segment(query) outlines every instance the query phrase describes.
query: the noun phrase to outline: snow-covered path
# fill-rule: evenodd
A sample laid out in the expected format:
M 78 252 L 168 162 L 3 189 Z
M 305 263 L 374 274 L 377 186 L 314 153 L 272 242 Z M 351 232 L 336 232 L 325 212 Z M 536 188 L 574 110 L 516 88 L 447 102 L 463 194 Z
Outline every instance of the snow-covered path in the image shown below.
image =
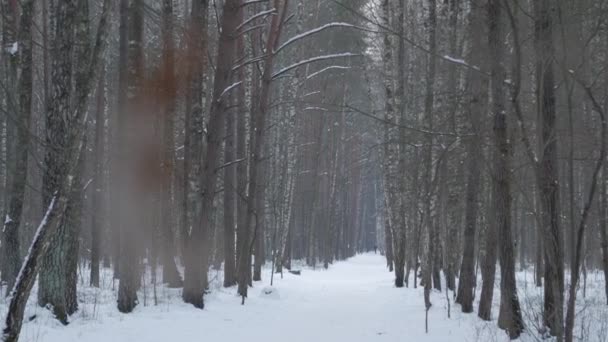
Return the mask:
M 301 276 L 286 274 L 284 279 L 275 278 L 275 292 L 270 295 L 263 294 L 269 275 L 267 269 L 264 282 L 255 284 L 245 306 L 241 306 L 234 289 L 215 288 L 207 298 L 205 310 L 197 310 L 179 301 L 179 290 L 159 289 L 157 306 L 153 306 L 149 287 L 146 307 L 141 302 L 135 313 L 124 315 L 116 311 L 112 291 L 84 292 L 80 312 L 75 315 L 71 324 L 66 327 L 61 326 L 41 309 L 31 308 L 40 317 L 24 326 L 23 341 L 65 342 L 72 341 L 101 342 L 134 342 L 203 341 L 304 342 L 347 341 L 351 342 L 370 341 L 392 342 L 403 341 L 477 341 L 480 327 L 475 315 L 460 315 L 458 308 L 452 308 L 452 319 L 447 319 L 445 294 L 433 293 L 433 307 L 429 315 L 430 332 L 426 335 L 423 299 L 421 289 L 396 289 L 393 284 L 393 275 L 385 269 L 385 259 L 379 255 L 366 254 L 332 265 L 329 270 L 317 270 L 303 269 Z M 492 324 L 482 329 L 494 329 Z

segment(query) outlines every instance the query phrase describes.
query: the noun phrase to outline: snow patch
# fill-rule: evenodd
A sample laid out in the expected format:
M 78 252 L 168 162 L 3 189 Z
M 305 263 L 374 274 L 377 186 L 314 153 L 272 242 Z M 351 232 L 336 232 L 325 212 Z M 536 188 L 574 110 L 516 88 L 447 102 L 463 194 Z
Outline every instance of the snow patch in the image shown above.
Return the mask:
M 260 293 L 260 297 L 272 299 L 280 299 L 280 295 L 278 290 L 274 287 L 270 286 L 267 286 L 263 288 Z
M 10 47 L 8 47 L 6 51 L 13 56 L 14 56 L 18 53 L 19 47 L 18 42 L 14 42 Z

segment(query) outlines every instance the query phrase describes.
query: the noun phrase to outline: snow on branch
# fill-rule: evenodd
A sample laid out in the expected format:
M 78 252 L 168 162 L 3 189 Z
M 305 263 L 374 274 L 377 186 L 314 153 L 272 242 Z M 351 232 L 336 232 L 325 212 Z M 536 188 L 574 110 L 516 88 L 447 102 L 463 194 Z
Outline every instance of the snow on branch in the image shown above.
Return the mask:
M 250 1 L 246 1 L 241 4 L 240 7 L 243 7 L 254 4 L 267 2 L 269 0 L 248 0 Z
M 247 65 L 251 64 L 256 63 L 265 59 L 268 56 L 265 54 L 260 56 L 259 56 L 251 58 L 252 59 L 247 60 L 240 64 L 235 65 L 232 69 L 232 71 L 235 71 Z
M 350 69 L 350 67 L 334 65 L 335 66 L 330 66 L 320 70 L 311 74 L 306 77 L 306 80 L 308 80 L 321 74 L 327 71 L 335 69 L 345 70 Z
M 273 7 L 272 9 L 260 12 L 247 19 L 237 27 L 236 31 L 239 31 L 245 26 L 258 18 L 270 15 L 276 14 L 277 10 Z
M 478 70 L 480 70 L 479 67 L 468 64 L 465 60 L 456 58 L 448 55 L 444 55 L 446 56 L 441 57 L 445 60 L 452 63 L 461 65 L 467 67 L 472 68 Z
M 27 273 L 27 262 L 31 257 L 34 253 L 35 246 L 35 242 L 40 241 L 43 234 L 48 228 L 49 219 L 55 207 L 57 199 L 57 193 L 55 193 L 51 200 L 43 217 L 36 231 L 33 239 L 33 243 L 29 247 L 27 255 L 24 257 L 24 261 L 21 267 L 17 277 L 14 285 L 10 292 L 10 296 L 15 294 L 18 286 L 22 280 L 26 271 Z
M 304 108 L 304 110 L 309 111 L 319 111 L 328 112 L 329 110 L 327 108 L 311 106 L 312 107 L 308 107 Z
M 315 91 L 308 93 L 303 96 L 304 97 L 306 97 L 314 95 L 321 93 L 321 91 Z
M 349 53 L 343 53 L 339 54 L 324 55 L 315 57 L 300 61 L 284 68 L 273 74 L 272 78 L 274 79 L 298 67 L 315 62 L 319 61 L 350 57 L 361 56 L 361 54 Z
M 275 54 L 295 42 L 330 28 L 339 27 L 344 27 L 355 28 L 355 25 L 347 23 L 341 22 L 335 22 L 329 23 L 324 25 L 308 31 L 297 35 L 289 39 L 274 51 Z
M 242 81 L 241 81 L 234 83 L 228 87 L 224 89 L 224 90 L 221 94 L 219 98 L 221 98 L 226 94 L 228 93 L 235 88 L 241 85 L 242 83 Z

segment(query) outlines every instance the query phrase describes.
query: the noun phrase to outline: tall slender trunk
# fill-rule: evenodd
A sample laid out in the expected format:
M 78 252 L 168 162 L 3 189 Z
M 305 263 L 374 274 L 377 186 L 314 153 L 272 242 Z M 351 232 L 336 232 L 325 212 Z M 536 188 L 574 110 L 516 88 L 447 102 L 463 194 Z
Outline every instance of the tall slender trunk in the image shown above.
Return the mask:
M 7 282 L 7 287 L 12 289 L 21 265 L 19 238 L 19 231 L 22 219 L 25 192 L 28 170 L 29 140 L 29 134 L 32 109 L 32 86 L 33 82 L 32 61 L 32 31 L 35 6 L 35 1 L 29 0 L 22 4 L 18 41 L 19 67 L 21 71 L 17 86 L 17 91 L 19 99 L 18 106 L 18 111 L 15 117 L 16 133 L 16 142 L 14 152 L 15 163 L 13 169 L 8 171 L 15 171 L 9 177 L 12 183 L 8 185 L 8 207 L 2 231 L 2 238 L 3 246 L 2 250 L 4 278 Z
M 163 60 L 161 68 L 163 83 L 161 123 L 161 147 L 162 151 L 161 170 L 162 175 L 160 188 L 161 194 L 161 218 L 160 223 L 161 247 L 163 271 L 163 282 L 169 284 L 170 287 L 178 287 L 182 285 L 182 280 L 177 268 L 174 258 L 176 254 L 174 239 L 173 199 L 174 161 L 174 119 L 176 111 L 177 81 L 175 75 L 175 60 L 173 36 L 174 26 L 173 0 L 163 0 L 161 32 L 163 47 Z
M 608 162 L 604 160 L 604 164 L 602 172 L 601 188 L 601 200 L 599 203 L 599 213 L 600 217 L 599 226 L 601 240 L 602 258 L 602 267 L 605 278 L 604 284 L 605 292 L 605 299 L 608 305 L 608 231 L 607 233 L 608 225 Z
M 184 191 L 186 192 L 186 218 L 187 238 L 184 259 L 185 266 L 184 277 L 184 286 L 182 296 L 185 302 L 192 304 L 199 309 L 204 307 L 203 297 L 207 270 L 205 245 L 208 232 L 212 206 L 208 203 L 213 201 L 213 193 L 203 193 L 203 181 L 206 187 L 211 181 L 215 185 L 215 179 L 204 179 L 202 167 L 204 148 L 203 144 L 204 134 L 204 100 L 203 91 L 207 69 L 206 65 L 207 43 L 208 35 L 207 31 L 208 5 L 207 0 L 194 0 L 192 4 L 188 35 L 189 53 L 188 59 L 190 76 L 188 88 L 188 94 L 191 106 L 186 114 L 187 120 L 185 168 L 184 173 L 187 180 Z M 213 177 L 208 172 L 206 177 Z M 219 151 L 213 151 L 216 155 Z
M 104 225 L 103 190 L 104 182 L 104 174 L 103 170 L 104 164 L 105 134 L 105 119 L 106 121 L 105 110 L 106 106 L 105 99 L 105 68 L 102 68 L 97 85 L 95 128 L 95 169 L 93 189 L 93 207 L 91 231 L 91 256 L 90 285 L 94 287 L 99 287 L 100 275 L 100 266 L 101 238 Z
M 241 270 L 248 273 L 242 277 L 249 279 L 250 269 L 249 265 L 246 267 L 240 263 L 250 264 L 250 254 L 243 254 L 250 242 L 250 229 L 246 226 L 247 206 L 247 195 L 248 171 L 249 158 L 247 158 L 247 144 L 248 136 L 247 131 L 248 111 L 246 105 L 246 91 L 244 85 L 247 79 L 247 76 L 244 68 L 240 68 L 237 72 L 238 81 L 243 83 L 236 90 L 237 105 L 238 115 L 236 124 L 237 134 L 236 158 L 243 161 L 236 165 L 237 178 L 236 182 L 237 202 L 236 225 L 237 223 L 237 244 L 236 257 L 237 281 L 240 281 L 241 275 Z M 237 58 L 244 58 L 246 53 L 245 46 L 245 39 L 243 35 L 239 35 L 236 42 Z M 238 21 L 242 22 L 244 18 L 244 9 L 238 11 Z M 253 85 L 252 94 L 258 85 Z M 251 68 L 252 73 L 258 71 Z
M 236 281 L 235 229 L 235 215 L 236 195 L 238 195 L 236 191 L 236 165 L 231 165 L 224 168 L 224 206 L 223 210 L 224 224 L 224 287 L 229 287 L 235 285 Z M 236 132 L 237 122 L 244 113 L 239 112 L 238 107 L 235 111 L 227 113 L 226 118 L 226 136 L 224 152 L 224 162 L 228 164 L 236 161 L 236 156 L 235 143 L 237 139 Z M 240 100 L 237 96 L 233 96 L 234 103 L 238 103 Z
M 250 228 L 254 221 L 256 225 L 256 230 L 255 234 L 259 240 L 256 256 L 257 271 L 259 272 L 262 261 L 257 258 L 264 258 L 263 251 L 263 212 L 259 212 L 263 207 L 263 198 L 265 190 L 264 183 L 264 171 L 262 167 L 263 158 L 262 151 L 265 141 L 265 137 L 267 132 L 266 121 L 270 107 L 270 87 L 272 80 L 274 61 L 274 53 L 268 53 L 264 61 L 264 68 L 261 81 L 262 81 L 259 98 L 252 112 L 252 127 L 253 131 L 251 143 L 251 159 L 249 169 L 249 192 L 247 197 L 248 207 L 246 226 Z M 283 21 L 287 12 L 288 0 L 274 0 L 274 8 L 279 11 L 280 15 L 273 16 L 270 25 L 265 51 L 271 52 L 276 50 L 280 38 Z M 243 298 L 247 297 L 247 288 L 242 289 L 239 285 L 239 293 Z
M 433 284 L 436 289 L 441 289 L 438 265 L 436 261 L 438 253 L 438 236 L 437 227 L 433 221 L 431 209 L 432 209 L 433 194 L 432 186 L 433 172 L 433 149 L 434 139 L 432 134 L 427 134 L 425 141 L 425 145 L 424 168 L 427 173 L 424 183 L 424 222 L 428 237 L 425 260 L 425 264 L 423 272 L 425 272 L 424 283 L 424 289 L 425 305 L 428 311 L 431 305 L 430 298 L 430 291 Z M 426 128 L 432 132 L 434 125 L 434 90 L 436 67 L 435 55 L 437 47 L 436 40 L 436 26 L 437 22 L 436 11 L 436 0 L 428 0 L 428 16 L 427 20 L 428 24 L 429 52 L 426 74 L 426 84 L 424 106 L 424 117 Z
M 503 17 L 501 0 L 490 0 L 488 8 L 488 25 L 489 29 L 488 36 L 490 57 L 492 110 L 494 118 L 494 175 L 493 179 L 495 191 L 494 206 L 496 221 L 491 224 L 496 224 L 498 233 L 501 277 L 500 287 L 501 293 L 501 300 L 498 321 L 498 326 L 506 331 L 511 339 L 517 339 L 523 330 L 523 322 L 517 292 L 515 274 L 515 262 L 511 220 L 512 215 L 511 186 L 510 178 L 512 149 L 509 138 L 505 106 L 504 86 L 506 73 L 503 65 L 504 51 Z
M 404 217 L 399 213 L 400 209 L 399 200 L 400 200 L 398 183 L 400 182 L 398 170 L 399 144 L 399 130 L 397 126 L 397 119 L 395 111 L 394 76 L 393 71 L 394 67 L 392 38 L 390 34 L 386 33 L 383 38 L 383 44 L 382 59 L 384 75 L 385 109 L 385 117 L 386 125 L 385 129 L 384 156 L 385 162 L 384 166 L 385 180 L 385 202 L 390 231 L 389 237 L 390 237 L 392 244 L 391 252 L 394 265 L 395 277 L 395 287 L 404 287 L 404 257 L 401 259 L 403 247 L 402 244 L 401 233 L 405 228 L 399 218 Z M 383 25 L 390 26 L 391 22 L 391 9 L 389 0 L 382 1 L 382 13 L 381 11 Z
M 119 128 L 120 147 L 124 149 L 121 154 L 122 159 L 120 163 L 119 169 L 122 194 L 119 218 L 120 222 L 120 261 L 120 277 L 117 305 L 119 311 L 125 313 L 131 312 L 137 304 L 137 291 L 140 286 L 140 252 L 138 246 L 139 233 L 142 232 L 143 221 L 139 215 L 143 214 L 145 198 L 138 187 L 130 181 L 135 177 L 140 178 L 144 166 L 136 163 L 144 158 L 141 154 L 146 142 L 142 140 L 149 131 L 149 123 L 144 122 L 143 101 L 143 78 L 144 60 L 143 47 L 144 25 L 144 0 L 128 0 L 127 15 L 127 29 L 128 47 L 126 84 L 127 96 L 125 106 L 125 112 L 121 113 L 125 126 Z
M 207 256 L 209 252 L 203 249 L 211 245 L 206 243 L 208 231 L 212 225 L 212 214 L 214 197 L 217 186 L 217 178 L 219 170 L 220 154 L 225 132 L 225 121 L 224 117 L 228 102 L 225 91 L 230 83 L 232 66 L 234 62 L 236 47 L 235 31 L 238 25 L 239 0 L 228 0 L 224 2 L 221 23 L 221 30 L 217 54 L 217 64 L 215 70 L 212 98 L 210 109 L 203 164 L 200 174 L 201 213 L 200 218 L 192 228 L 192 232 L 187 254 L 184 287 L 182 295 L 185 302 L 193 304 L 196 308 L 204 308 L 203 295 L 208 265 Z M 201 0 L 203 9 L 207 9 L 207 0 Z M 197 102 L 196 106 L 200 106 Z
M 62 119 L 70 116 L 72 96 L 72 71 L 74 40 L 73 28 L 77 21 L 76 17 L 78 0 L 70 0 L 57 3 L 55 7 L 55 24 L 52 44 L 55 48 L 51 52 L 52 62 L 52 73 L 53 93 L 46 120 L 47 135 L 46 140 L 47 146 L 53 146 L 47 150 L 45 158 L 46 171 L 43 177 L 43 207 L 49 207 L 54 194 L 63 180 L 61 177 L 70 171 L 65 152 L 69 147 L 69 135 L 73 129 L 73 125 Z M 68 241 L 69 228 L 63 218 L 59 228 L 53 237 L 51 243 L 55 248 L 51 249 L 44 259 L 39 279 L 38 303 L 43 306 L 51 303 L 55 316 L 61 321 L 67 324 L 67 317 L 70 313 L 66 301 L 66 294 L 68 283 L 66 257 L 68 250 Z M 71 191 L 65 195 L 72 198 Z
M 536 171 L 536 178 L 539 185 L 544 258 L 544 316 L 545 324 L 551 329 L 551 333 L 560 340 L 563 338 L 563 323 L 564 281 L 563 248 L 562 234 L 560 226 L 559 190 L 560 186 L 557 165 L 556 111 L 555 84 L 553 66 L 554 50 L 553 41 L 552 2 L 548 0 L 539 0 L 535 5 L 536 74 L 537 84 L 538 125 L 540 134 L 539 144 L 541 152 Z

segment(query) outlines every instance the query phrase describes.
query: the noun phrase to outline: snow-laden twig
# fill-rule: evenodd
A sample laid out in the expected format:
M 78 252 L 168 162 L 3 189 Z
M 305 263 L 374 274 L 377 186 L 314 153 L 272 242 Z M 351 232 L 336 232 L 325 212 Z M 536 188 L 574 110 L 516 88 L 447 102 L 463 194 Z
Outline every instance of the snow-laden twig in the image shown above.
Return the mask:
M 329 111 L 328 109 L 320 107 L 316 107 L 312 106 L 314 107 L 308 107 L 304 108 L 304 110 L 311 111 L 321 111 L 325 112 Z
M 268 2 L 268 0 L 248 0 L 250 1 L 246 1 L 241 4 L 240 7 L 243 7 L 248 6 L 254 4 Z
M 338 69 L 345 70 L 350 69 L 350 67 L 343 66 L 339 66 L 335 65 L 336 66 L 330 66 L 320 70 L 311 74 L 306 77 L 306 80 L 308 80 L 321 74 L 324 72 L 334 69 Z
M 244 26 L 257 19 L 258 18 L 263 17 L 269 15 L 275 14 L 277 11 L 274 7 L 272 9 L 260 12 L 247 19 L 242 23 L 238 25 L 236 31 L 240 31 Z
M 224 95 L 228 93 L 235 88 L 241 85 L 242 83 L 242 81 L 239 81 L 234 83 L 225 89 L 224 90 L 221 94 L 219 98 L 223 98 Z
M 320 91 L 315 91 L 308 93 L 303 96 L 304 97 L 306 97 L 314 95 L 321 93 Z
M 232 166 L 232 165 L 240 163 L 246 161 L 246 158 L 240 158 L 226 163 L 220 166 L 216 169 L 216 172 L 225 168 L 228 167 Z
M 339 27 L 343 27 L 354 28 L 355 26 L 351 24 L 342 22 L 332 22 L 310 30 L 297 35 L 289 39 L 280 46 L 274 51 L 275 55 L 277 53 L 286 47 L 300 40 L 330 28 Z
M 467 67 L 472 68 L 476 70 L 480 70 L 481 69 L 477 66 L 471 65 L 468 63 L 463 59 L 456 58 L 448 55 L 444 55 L 443 58 L 444 60 L 452 63 L 461 65 Z
M 244 31 L 240 31 L 239 35 L 242 36 L 243 36 L 249 33 L 250 32 L 261 29 L 268 27 L 266 26 L 268 25 L 262 24 L 258 25 L 255 25 L 243 30 Z
M 87 190 L 90 184 L 93 182 L 94 178 L 90 178 L 87 182 L 83 187 L 83 190 Z M 98 191 L 98 189 L 94 190 L 97 191 Z
M 36 247 L 36 242 L 40 240 L 42 234 L 47 228 L 49 218 L 51 214 L 55 208 L 55 204 L 57 199 L 57 195 L 52 197 L 45 214 L 38 227 L 36 231 L 33 239 L 33 243 L 29 247 L 27 255 L 23 259 L 24 261 L 21 267 L 12 290 L 11 288 L 10 297 L 14 294 L 18 285 L 22 281 L 23 275 L 27 270 L 27 263 L 33 253 L 33 249 Z
M 272 78 L 274 79 L 287 72 L 301 66 L 315 62 L 319 61 L 328 60 L 339 58 L 341 58 L 361 56 L 361 54 L 351 53 L 342 53 L 340 54 L 335 54 L 318 56 L 307 59 L 297 62 L 282 69 L 273 74 Z
M 265 54 L 263 55 L 254 57 L 248 60 L 247 60 L 240 64 L 236 65 L 232 68 L 232 71 L 235 71 L 247 65 L 251 64 L 256 63 L 265 59 L 268 56 Z

